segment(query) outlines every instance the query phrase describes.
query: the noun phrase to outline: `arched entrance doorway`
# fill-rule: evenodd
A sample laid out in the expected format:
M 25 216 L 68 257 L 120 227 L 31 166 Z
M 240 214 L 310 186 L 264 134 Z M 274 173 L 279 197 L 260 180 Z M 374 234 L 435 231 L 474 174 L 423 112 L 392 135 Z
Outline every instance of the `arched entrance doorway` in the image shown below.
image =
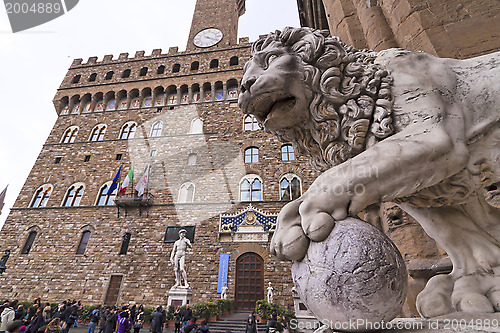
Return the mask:
M 235 303 L 236 309 L 254 309 L 256 301 L 264 298 L 264 263 L 262 257 L 255 253 L 249 252 L 239 256 L 236 262 L 236 280 Z

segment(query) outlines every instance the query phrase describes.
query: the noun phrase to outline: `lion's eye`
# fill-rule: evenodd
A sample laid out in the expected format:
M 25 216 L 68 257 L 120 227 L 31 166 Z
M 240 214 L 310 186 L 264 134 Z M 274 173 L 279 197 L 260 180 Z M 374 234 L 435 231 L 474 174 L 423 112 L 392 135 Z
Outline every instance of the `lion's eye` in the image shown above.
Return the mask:
M 267 63 L 269 64 L 278 57 L 276 54 L 272 54 L 270 55 L 269 55 L 267 59 Z

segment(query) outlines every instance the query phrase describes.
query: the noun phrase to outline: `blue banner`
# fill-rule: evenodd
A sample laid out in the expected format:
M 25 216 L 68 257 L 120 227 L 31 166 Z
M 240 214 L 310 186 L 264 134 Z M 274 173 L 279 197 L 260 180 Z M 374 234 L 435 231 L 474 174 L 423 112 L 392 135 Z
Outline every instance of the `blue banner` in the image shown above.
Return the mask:
M 229 253 L 220 253 L 219 272 L 218 276 L 218 280 L 217 293 L 221 293 L 222 292 L 222 288 L 225 282 L 227 284 L 228 269 L 229 261 Z

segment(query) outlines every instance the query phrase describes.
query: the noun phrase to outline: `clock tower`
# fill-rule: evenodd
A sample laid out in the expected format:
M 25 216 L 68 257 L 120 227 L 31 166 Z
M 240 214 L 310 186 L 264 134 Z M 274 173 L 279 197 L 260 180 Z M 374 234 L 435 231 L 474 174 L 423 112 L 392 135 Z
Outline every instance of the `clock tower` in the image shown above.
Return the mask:
M 238 22 L 239 17 L 245 12 L 245 0 L 197 0 L 186 50 L 196 51 L 214 47 L 225 47 L 237 44 Z

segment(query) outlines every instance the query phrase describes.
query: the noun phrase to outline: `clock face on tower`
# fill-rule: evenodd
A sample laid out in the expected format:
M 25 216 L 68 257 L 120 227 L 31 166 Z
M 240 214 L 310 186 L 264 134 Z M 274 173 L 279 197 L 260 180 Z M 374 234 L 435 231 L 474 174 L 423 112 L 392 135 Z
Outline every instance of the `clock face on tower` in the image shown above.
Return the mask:
M 195 45 L 195 46 L 203 48 L 210 47 L 220 42 L 223 37 L 223 33 L 218 29 L 214 28 L 209 28 L 203 30 L 196 34 L 193 41 Z

